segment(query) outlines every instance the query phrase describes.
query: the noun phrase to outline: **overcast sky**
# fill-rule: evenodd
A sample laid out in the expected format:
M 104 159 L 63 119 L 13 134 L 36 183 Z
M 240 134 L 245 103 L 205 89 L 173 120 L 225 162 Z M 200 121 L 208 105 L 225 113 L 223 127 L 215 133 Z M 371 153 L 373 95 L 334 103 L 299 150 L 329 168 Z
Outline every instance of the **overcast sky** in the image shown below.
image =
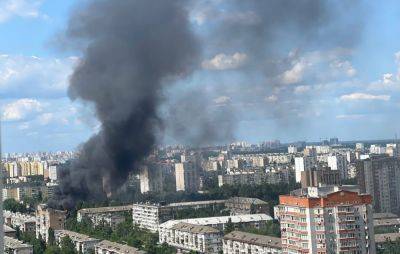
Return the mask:
M 234 109 L 236 126 L 234 131 L 236 139 L 252 142 L 274 139 L 285 141 L 307 140 L 311 141 L 323 138 L 336 137 L 343 140 L 392 138 L 400 132 L 400 6 L 397 1 L 385 1 L 384 5 L 376 1 L 354 11 L 355 24 L 349 23 L 350 34 L 358 34 L 352 43 L 331 42 L 307 41 L 310 46 L 297 45 L 295 41 L 278 45 L 273 48 L 280 53 L 273 59 L 259 59 L 244 47 L 224 47 L 219 44 L 205 43 L 205 49 L 197 71 L 184 84 L 205 90 L 210 100 L 208 107 L 226 107 Z M 0 106 L 2 110 L 3 151 L 9 152 L 73 150 L 99 128 L 88 104 L 83 106 L 81 102 L 71 102 L 67 95 L 68 78 L 79 59 L 78 54 L 60 49 L 56 42 L 58 36 L 65 27 L 76 0 L 0 0 Z M 210 1 L 199 1 L 190 8 L 190 15 L 193 28 L 206 42 L 217 19 L 248 23 L 257 22 L 258 17 L 249 11 L 231 10 L 223 0 Z M 261 65 L 267 61 L 286 62 L 273 72 L 261 73 L 254 70 L 255 63 Z

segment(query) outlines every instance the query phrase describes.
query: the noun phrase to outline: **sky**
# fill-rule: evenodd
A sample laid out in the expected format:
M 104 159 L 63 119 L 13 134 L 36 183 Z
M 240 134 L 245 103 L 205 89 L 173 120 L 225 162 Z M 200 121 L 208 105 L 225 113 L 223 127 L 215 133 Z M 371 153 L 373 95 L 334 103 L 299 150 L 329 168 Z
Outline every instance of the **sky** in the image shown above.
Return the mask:
M 353 33 L 357 33 L 357 38 L 345 47 L 340 43 L 328 43 L 316 41 L 306 41 L 312 46 L 302 47 L 293 43 L 282 43 L 274 47 L 281 58 L 273 61 L 285 61 L 285 65 L 272 75 L 253 73 L 253 64 L 262 62 L 243 48 L 227 48 L 206 44 L 198 70 L 189 78 L 183 81 L 186 86 L 195 86 L 209 92 L 211 106 L 234 108 L 234 139 L 252 142 L 279 139 L 284 142 L 301 140 L 312 141 L 333 137 L 344 140 L 392 138 L 400 133 L 400 28 L 400 5 L 395 1 L 387 1 L 383 4 L 376 1 L 370 1 L 357 10 L 362 18 L 358 24 L 348 28 Z M 2 122 L 2 148 L 4 152 L 52 151 L 73 150 L 100 128 L 88 103 L 70 100 L 67 93 L 68 79 L 79 60 L 79 53 L 61 49 L 57 39 L 67 24 L 69 15 L 79 1 L 75 0 L 0 0 L 0 103 Z M 216 0 L 211 6 L 207 0 L 202 4 L 193 5 L 190 14 L 193 29 L 202 37 L 209 38 L 208 32 L 212 30 L 215 17 L 210 15 L 210 8 L 215 8 L 213 15 L 239 19 L 243 22 L 249 22 L 247 12 L 230 13 L 223 0 Z

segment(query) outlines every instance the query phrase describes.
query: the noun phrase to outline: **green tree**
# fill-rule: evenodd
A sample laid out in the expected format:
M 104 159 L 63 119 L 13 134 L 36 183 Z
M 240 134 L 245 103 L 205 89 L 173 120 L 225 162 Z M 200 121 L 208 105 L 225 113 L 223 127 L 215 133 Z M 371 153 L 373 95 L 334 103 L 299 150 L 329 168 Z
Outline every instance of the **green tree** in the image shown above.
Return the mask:
M 54 230 L 51 228 L 49 228 L 48 231 L 48 245 L 53 246 L 51 245 L 56 245 Z
M 60 253 L 63 254 L 77 254 L 77 251 L 75 250 L 75 246 L 71 239 L 67 236 L 61 239 L 61 245 L 60 249 L 61 249 Z
M 229 218 L 227 223 L 226 224 L 224 229 L 224 233 L 227 234 L 233 231 L 234 231 L 235 228 L 233 223 L 231 219 L 232 218 Z

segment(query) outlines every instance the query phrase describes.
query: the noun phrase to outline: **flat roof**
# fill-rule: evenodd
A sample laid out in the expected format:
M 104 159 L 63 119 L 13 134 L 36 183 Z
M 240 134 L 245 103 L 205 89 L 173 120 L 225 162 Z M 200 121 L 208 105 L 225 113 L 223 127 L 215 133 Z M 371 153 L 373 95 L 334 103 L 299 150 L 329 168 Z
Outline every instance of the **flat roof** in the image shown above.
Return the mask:
M 207 225 L 226 224 L 231 218 L 232 223 L 244 223 L 248 222 L 265 221 L 273 220 L 274 219 L 270 216 L 265 214 L 248 214 L 244 215 L 224 216 L 212 217 L 196 218 L 177 220 L 170 220 L 161 224 L 160 223 L 160 227 L 165 227 L 169 228 L 178 223 L 183 222 L 191 224 L 202 225 Z
M 250 233 L 239 231 L 234 231 L 224 236 L 225 241 L 226 240 L 230 240 L 242 242 L 254 245 L 269 247 L 280 249 L 282 248 L 281 243 L 281 238 L 269 236 L 261 235 Z
M 373 215 L 373 219 L 389 219 L 398 218 L 400 217 L 395 214 L 391 213 L 374 213 Z
M 78 210 L 78 213 L 97 213 L 114 212 L 118 212 L 129 211 L 132 209 L 132 205 L 127 205 L 125 206 L 118 206 L 104 207 L 90 208 L 86 208 Z
M 95 245 L 95 247 L 99 247 L 105 249 L 117 252 L 117 253 L 132 254 L 145 254 L 145 252 L 137 249 L 133 247 L 127 245 L 121 244 L 118 243 L 105 240 L 103 240 Z
M 65 230 L 55 230 L 54 232 L 56 236 L 59 234 L 63 235 L 64 236 L 69 236 L 71 239 L 72 240 L 81 242 L 86 241 L 100 241 L 99 239 L 93 238 L 87 235 L 78 233 L 73 231 Z
M 387 219 L 375 219 L 373 220 L 373 224 L 375 227 L 378 226 L 391 226 L 400 225 L 400 219 L 398 218 L 391 218 Z
M 387 241 L 397 241 L 395 240 L 400 239 L 400 233 L 387 233 L 383 234 L 375 234 L 375 242 L 378 243 L 383 243 Z
M 16 230 L 6 225 L 3 225 L 4 232 L 7 233 L 11 233 L 16 232 Z
M 252 204 L 260 205 L 264 205 L 268 204 L 268 203 L 262 200 L 257 198 L 241 197 L 231 197 L 233 198 L 229 198 L 228 201 L 238 202 Z
M 4 241 L 5 247 L 13 249 L 21 249 L 32 248 L 32 245 L 28 244 L 26 244 L 18 240 L 11 237 L 5 236 L 4 237 Z
M 220 231 L 216 229 L 209 226 L 198 225 L 186 223 L 185 222 L 181 222 L 172 226 L 172 230 L 173 229 L 185 232 L 194 233 L 220 233 Z

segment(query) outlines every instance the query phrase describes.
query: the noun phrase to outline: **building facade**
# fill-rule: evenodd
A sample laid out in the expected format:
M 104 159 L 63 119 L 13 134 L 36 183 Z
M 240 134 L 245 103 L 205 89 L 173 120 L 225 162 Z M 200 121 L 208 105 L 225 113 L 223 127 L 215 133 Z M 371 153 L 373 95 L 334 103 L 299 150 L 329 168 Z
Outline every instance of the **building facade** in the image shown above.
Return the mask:
M 295 178 L 296 182 L 301 182 L 301 172 L 312 169 L 312 168 L 316 167 L 317 163 L 317 157 L 315 156 L 305 156 L 303 157 L 296 157 L 295 160 Z
M 194 251 L 192 252 L 211 254 L 215 254 L 219 253 L 222 249 L 222 232 L 210 226 L 197 225 L 181 222 L 174 225 L 167 230 L 161 231 L 159 235 L 159 243 L 166 243 L 171 246 L 177 248 L 178 252 L 187 252 Z
M 230 210 L 231 215 L 236 215 L 253 214 L 260 213 L 269 214 L 269 206 L 267 202 L 261 200 L 256 198 L 238 197 L 233 197 L 228 199 L 225 203 L 225 207 Z
M 280 196 L 279 214 L 280 218 L 282 238 L 282 253 L 317 253 L 321 254 L 336 253 L 358 253 L 362 254 L 375 253 L 374 232 L 373 226 L 372 207 L 371 208 L 372 198 L 370 195 L 362 194 L 334 186 L 317 188 L 311 187 L 295 191 L 290 195 L 284 195 Z
M 56 230 L 64 229 L 66 217 L 66 211 L 63 211 L 50 208 L 47 205 L 43 204 L 39 204 L 36 210 L 36 237 L 38 238 L 41 236 L 47 243 L 48 239 L 48 232 L 49 228 L 53 228 L 51 229 Z
M 282 253 L 281 239 L 276 237 L 267 236 L 238 231 L 234 231 L 223 236 L 223 253 L 226 254 L 248 253 L 251 254 L 278 254 Z
M 133 223 L 143 229 L 148 230 L 152 232 L 157 232 L 159 228 L 159 224 L 174 218 L 174 212 L 179 210 L 186 209 L 197 209 L 213 207 L 218 206 L 223 206 L 226 200 L 209 200 L 207 201 L 185 202 L 177 203 L 173 203 L 166 205 L 157 204 L 143 203 L 134 204 L 132 210 L 132 215 Z
M 373 199 L 373 208 L 375 213 L 386 213 L 390 212 L 400 215 L 400 160 L 397 158 L 385 156 L 373 156 L 370 158 L 356 162 L 357 176 L 357 181 L 360 188 L 361 192 L 372 195 Z
M 8 237 L 9 236 L 4 236 L 4 253 L 15 254 L 33 254 L 33 246 L 29 244 L 26 244 L 14 238 Z
M 90 220 L 94 226 L 98 225 L 101 223 L 105 223 L 111 227 L 114 228 L 120 223 L 125 221 L 125 217 L 126 213 L 131 213 L 132 209 L 132 205 L 127 205 L 125 206 L 100 207 L 94 208 L 86 208 L 82 209 L 77 212 L 77 221 L 80 222 L 85 218 Z
M 103 240 L 95 245 L 95 254 L 146 254 L 146 252 L 142 251 L 130 246 L 113 242 L 105 240 Z
M 95 249 L 95 244 L 99 243 L 101 241 L 98 239 L 89 237 L 89 236 L 71 231 L 67 230 L 55 230 L 54 233 L 56 242 L 60 245 L 61 245 L 62 240 L 64 237 L 68 237 L 71 239 L 75 246 L 76 251 L 79 253 L 85 254 L 90 253 Z

